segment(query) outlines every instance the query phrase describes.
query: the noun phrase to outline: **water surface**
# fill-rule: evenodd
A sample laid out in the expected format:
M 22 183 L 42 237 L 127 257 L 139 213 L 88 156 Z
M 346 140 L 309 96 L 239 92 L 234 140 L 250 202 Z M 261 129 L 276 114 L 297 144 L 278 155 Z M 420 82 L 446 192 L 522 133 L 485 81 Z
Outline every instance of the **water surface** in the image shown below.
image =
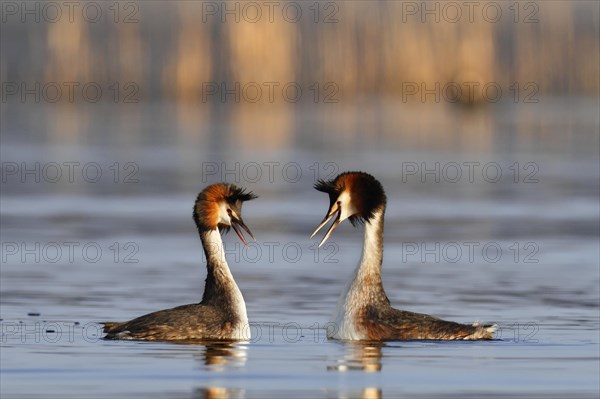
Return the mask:
M 1 205 L 3 254 L 0 287 L 2 303 L 2 398 L 48 397 L 65 398 L 128 397 L 223 398 L 386 397 L 597 397 L 599 388 L 599 292 L 598 125 L 596 101 L 572 100 L 572 109 L 562 100 L 547 100 L 542 107 L 515 114 L 511 106 L 478 112 L 452 122 L 440 108 L 417 115 L 405 115 L 391 104 L 355 108 L 369 121 L 378 122 L 368 135 L 361 130 L 325 135 L 335 118 L 343 119 L 352 109 L 316 113 L 298 111 L 285 139 L 277 144 L 249 142 L 238 145 L 232 122 L 213 123 L 202 140 L 183 135 L 151 142 L 142 130 L 170 119 L 154 107 L 142 110 L 144 126 L 134 125 L 128 137 L 120 136 L 129 125 L 88 124 L 89 137 L 74 141 L 52 135 L 35 139 L 35 125 L 56 116 L 49 111 L 37 120 L 14 117 L 3 132 L 2 159 L 5 173 L 7 162 L 35 164 L 74 162 L 99 164 L 104 177 L 94 183 L 77 176 L 72 184 L 65 176 L 55 182 L 29 175 L 3 175 Z M 307 237 L 326 212 L 327 197 L 311 188 L 317 178 L 327 178 L 349 168 L 369 171 L 382 181 L 388 193 L 383 282 L 393 306 L 463 322 L 498 322 L 499 340 L 488 342 L 400 342 L 358 344 L 326 341 L 324 329 L 345 281 L 350 277 L 361 250 L 362 229 L 343 224 L 320 251 Z M 244 206 L 244 218 L 258 240 L 245 249 L 232 233 L 225 238 L 228 261 L 246 300 L 253 336 L 249 343 L 188 345 L 134 342 L 107 342 L 99 339 L 98 321 L 127 319 L 152 311 L 200 300 L 206 265 L 190 214 L 195 196 L 206 184 L 224 179 L 253 189 L 261 198 Z M 501 169 L 502 179 L 480 173 L 484 166 Z M 435 168 L 439 162 L 439 179 L 411 168 Z M 422 126 L 399 126 L 403 120 L 432 120 Z M 478 169 L 471 182 L 467 176 L 469 163 Z M 462 179 L 451 173 L 455 164 L 461 166 Z M 261 177 L 249 173 L 259 164 Z M 114 162 L 121 173 L 115 181 Z

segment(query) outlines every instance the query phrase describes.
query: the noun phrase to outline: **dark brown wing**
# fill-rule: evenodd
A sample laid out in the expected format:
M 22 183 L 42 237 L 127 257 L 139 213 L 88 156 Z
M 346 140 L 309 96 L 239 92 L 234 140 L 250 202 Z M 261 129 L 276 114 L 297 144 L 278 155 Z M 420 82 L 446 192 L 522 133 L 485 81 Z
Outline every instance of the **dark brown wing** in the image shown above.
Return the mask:
M 103 338 L 110 339 L 146 340 L 159 341 L 215 339 L 226 338 L 233 328 L 234 320 L 227 320 L 225 316 L 214 307 L 202 304 L 189 304 L 144 315 L 127 322 L 119 323 L 104 322 L 104 331 L 108 334 Z
M 447 321 L 429 315 L 394 309 L 391 307 L 381 307 L 367 306 L 364 312 L 364 316 L 362 320 L 363 327 L 367 330 L 370 339 L 377 340 L 452 340 L 475 339 L 492 339 L 492 333 L 486 334 L 485 326 L 476 326 Z

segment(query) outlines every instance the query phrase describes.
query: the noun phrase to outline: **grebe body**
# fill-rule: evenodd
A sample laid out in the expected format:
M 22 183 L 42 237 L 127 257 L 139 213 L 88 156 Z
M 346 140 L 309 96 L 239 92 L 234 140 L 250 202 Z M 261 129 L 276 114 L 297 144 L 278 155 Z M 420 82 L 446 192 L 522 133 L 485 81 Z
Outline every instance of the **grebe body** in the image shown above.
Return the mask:
M 331 326 L 328 330 L 328 337 L 333 339 L 386 341 L 393 340 L 469 340 L 492 339 L 496 329 L 496 325 L 464 324 L 444 320 L 428 315 L 396 309 L 392 307 L 383 287 L 381 276 L 383 252 L 384 215 L 386 206 L 386 196 L 382 186 L 373 176 L 363 172 L 346 172 L 329 181 L 320 181 L 314 186 L 317 190 L 327 193 L 330 198 L 330 205 L 326 216 L 316 229 L 311 238 L 333 219 L 333 222 L 321 241 L 320 246 L 325 242 L 340 223 L 348 218 L 353 225 L 364 224 L 365 228 L 362 255 L 350 281 L 342 292 L 331 320 Z
M 244 298 L 232 275 L 226 260 L 220 230 L 227 230 L 232 227 L 241 240 L 247 243 L 240 228 L 243 228 L 252 238 L 252 234 L 243 221 L 241 215 L 242 202 L 256 198 L 255 195 L 231 184 L 219 183 L 208 186 L 198 196 L 195 203 L 193 215 L 207 260 L 207 275 L 203 297 L 200 303 L 185 305 L 155 312 L 121 323 L 108 322 L 102 323 L 107 334 L 104 339 L 113 339 L 159 341 L 228 340 L 246 340 L 250 338 L 250 332 Z

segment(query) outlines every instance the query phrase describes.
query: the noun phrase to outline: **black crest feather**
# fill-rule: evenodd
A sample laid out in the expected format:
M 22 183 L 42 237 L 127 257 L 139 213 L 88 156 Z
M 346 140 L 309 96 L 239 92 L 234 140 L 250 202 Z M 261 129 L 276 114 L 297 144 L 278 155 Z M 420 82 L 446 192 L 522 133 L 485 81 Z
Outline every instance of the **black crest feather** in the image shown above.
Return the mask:
M 332 180 L 320 180 L 313 186 L 317 190 L 328 194 L 330 198 L 330 208 L 344 190 L 348 190 L 354 205 L 359 212 L 349 217 L 349 221 L 355 226 L 362 224 L 372 218 L 376 210 L 385 206 L 387 199 L 383 188 L 380 182 L 371 175 L 367 173 L 358 171 L 351 171 L 342 173 Z
M 239 201 L 243 202 L 251 200 L 258 198 L 252 191 L 246 191 L 246 189 L 238 187 L 233 184 L 229 186 L 230 194 L 225 198 L 229 202 L 235 202 Z
M 335 184 L 335 179 L 327 181 L 322 179 L 320 179 L 314 184 L 314 188 L 319 191 L 324 192 L 329 194 L 336 193 Z

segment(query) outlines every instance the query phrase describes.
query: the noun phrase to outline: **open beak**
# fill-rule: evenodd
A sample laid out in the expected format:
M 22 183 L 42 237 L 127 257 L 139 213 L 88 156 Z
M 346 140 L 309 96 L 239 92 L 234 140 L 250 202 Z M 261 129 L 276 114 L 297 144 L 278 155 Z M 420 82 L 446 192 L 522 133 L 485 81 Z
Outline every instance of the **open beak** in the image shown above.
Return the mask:
M 325 235 L 319 243 L 319 247 L 321 247 L 329 237 L 337 226 L 340 225 L 341 207 L 337 201 L 331 207 L 328 213 L 323 220 L 317 227 L 310 237 L 311 239 L 335 216 L 334 223 L 330 227 Z
M 252 239 L 255 240 L 255 239 L 253 235 L 249 229 L 245 224 L 241 218 L 239 218 L 232 216 L 231 219 L 231 225 L 234 230 L 240 239 L 244 244 L 245 245 L 247 245 L 247 242 L 242 233 L 240 229 L 240 227 L 247 232 Z

